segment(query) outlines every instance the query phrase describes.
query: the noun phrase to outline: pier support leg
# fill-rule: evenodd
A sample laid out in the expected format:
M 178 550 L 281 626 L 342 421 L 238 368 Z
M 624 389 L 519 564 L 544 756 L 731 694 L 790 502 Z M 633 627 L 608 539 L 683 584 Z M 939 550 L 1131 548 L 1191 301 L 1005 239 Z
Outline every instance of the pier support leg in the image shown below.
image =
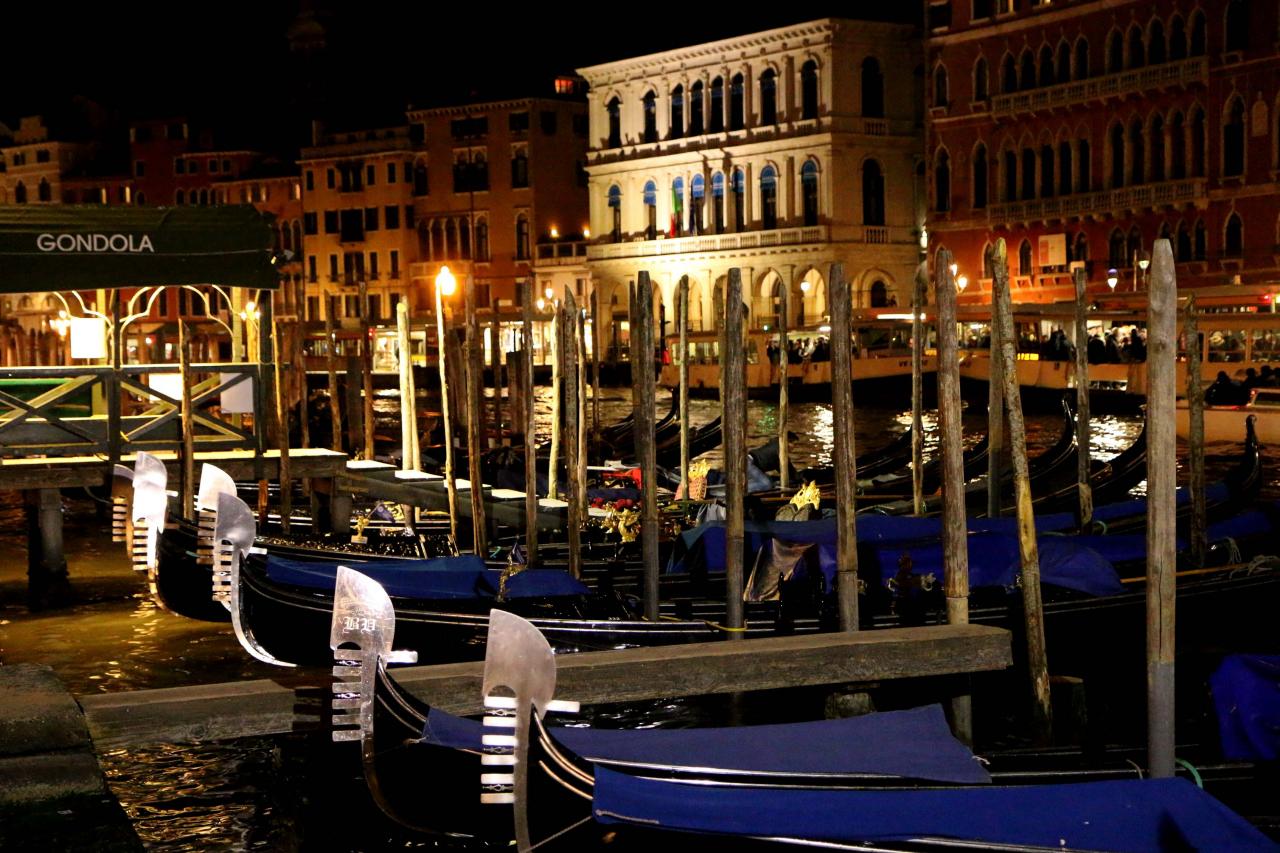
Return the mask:
M 26 491 L 26 507 L 29 534 L 28 595 L 31 608 L 38 609 L 64 601 L 69 595 L 68 569 L 63 548 L 63 517 L 60 491 L 56 489 L 39 489 Z
M 352 494 L 341 492 L 335 487 L 330 494 L 330 499 L 329 503 L 331 528 L 336 535 L 345 536 L 350 534 L 352 509 Z

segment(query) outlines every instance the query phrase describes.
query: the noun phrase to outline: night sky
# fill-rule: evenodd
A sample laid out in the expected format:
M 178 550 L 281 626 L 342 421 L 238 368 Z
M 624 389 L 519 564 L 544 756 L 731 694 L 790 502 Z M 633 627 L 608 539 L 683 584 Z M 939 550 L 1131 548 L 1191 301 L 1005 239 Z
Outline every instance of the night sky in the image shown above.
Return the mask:
M 839 4 L 817 3 L 786 4 L 786 9 L 733 17 L 719 4 L 673 6 L 671 14 L 658 19 L 659 3 L 646 17 L 616 18 L 627 7 L 533 4 L 542 13 L 487 4 L 420 2 L 413 3 L 250 0 L 225 0 L 217 3 L 121 4 L 66 4 L 46 1 L 9 4 L 5 11 L 5 38 L 0 57 L 0 121 L 54 109 L 76 95 L 90 98 L 128 117 L 194 115 L 226 129 L 231 143 L 262 137 L 263 147 L 287 151 L 307 117 L 318 116 L 338 125 L 357 126 L 402 121 L 406 103 L 427 106 L 456 101 L 547 93 L 553 75 L 573 68 L 809 20 L 838 12 L 846 16 L 883 17 L 886 7 L 908 5 L 850 0 Z M 287 34 L 302 8 L 311 8 L 327 33 L 324 51 L 307 57 L 291 51 Z M 899 18 L 912 9 L 888 10 Z M 572 17 L 581 8 L 591 17 Z

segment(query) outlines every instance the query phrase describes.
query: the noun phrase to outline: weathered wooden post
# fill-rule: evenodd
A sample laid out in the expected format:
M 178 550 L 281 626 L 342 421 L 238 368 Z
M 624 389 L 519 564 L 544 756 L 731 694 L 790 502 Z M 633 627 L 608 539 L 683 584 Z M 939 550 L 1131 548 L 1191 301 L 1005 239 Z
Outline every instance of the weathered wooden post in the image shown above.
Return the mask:
M 587 387 L 586 376 L 585 313 L 579 305 L 575 294 L 573 319 L 574 339 L 576 351 L 577 399 L 577 417 L 578 425 L 576 436 L 578 450 L 574 471 L 578 481 L 578 492 L 585 506 L 587 490 L 587 462 L 588 458 L 587 445 L 586 392 Z
M 778 360 L 779 376 L 778 433 L 779 482 L 781 490 L 785 493 L 790 487 L 789 437 L 788 433 L 789 417 L 789 344 L 788 335 L 789 313 L 789 283 L 779 278 L 776 284 L 778 296 L 777 328 L 779 340 Z
M 559 485 L 558 478 L 564 412 L 562 388 L 563 348 L 564 329 L 562 321 L 562 314 L 554 300 L 551 304 L 552 313 L 551 342 L 550 351 L 552 362 L 552 410 L 547 497 L 554 500 L 558 498 Z
M 397 306 L 398 383 L 401 403 L 401 469 L 405 471 L 413 470 L 416 466 L 415 453 L 416 415 L 410 394 L 411 350 L 407 302 L 401 301 Z
M 957 335 L 957 290 L 950 268 L 952 255 L 943 248 L 936 256 L 935 281 L 938 345 L 937 373 L 938 416 L 941 435 L 943 515 L 944 584 L 949 624 L 968 624 L 969 575 L 965 487 L 963 469 L 963 434 Z M 972 744 L 971 696 L 956 696 L 952 702 L 952 716 L 957 737 Z M 916 289 L 921 289 L 919 276 Z
M 600 434 L 600 396 L 601 380 L 600 376 L 601 358 L 600 354 L 602 337 L 598 293 L 592 282 L 590 299 L 592 353 L 591 357 L 592 371 L 592 437 L 598 442 Z
M 191 520 L 194 516 L 195 481 L 194 438 L 194 426 L 192 394 L 192 379 L 190 365 L 190 331 L 186 321 L 179 318 L 179 371 L 181 387 L 181 406 L 180 415 L 182 439 L 181 444 L 181 491 L 180 495 L 181 513 L 184 519 Z
M 690 459 L 688 410 L 688 308 L 689 282 L 687 276 L 681 276 L 678 286 L 678 296 L 677 323 L 679 339 L 679 358 L 678 362 L 679 378 L 678 393 L 681 462 L 681 482 L 685 499 L 688 500 L 690 487 L 689 477 Z
M 923 314 L 926 301 L 927 269 L 925 263 L 920 263 L 913 281 L 912 303 L 912 445 L 913 512 L 917 517 L 924 514 L 923 475 L 923 358 L 925 347 Z M 953 297 L 952 302 L 952 339 L 954 343 L 954 313 L 955 301 Z M 941 353 L 939 352 L 938 376 L 941 384 Z M 941 394 L 939 394 L 939 406 L 941 406 Z
M 481 339 L 476 310 L 475 287 L 474 277 L 467 275 L 464 291 L 464 308 L 467 358 L 466 362 L 467 438 L 472 530 L 472 549 L 474 554 L 483 556 L 487 553 L 486 518 L 482 480 L 482 398 L 484 382 Z
M 1199 335 L 1194 292 L 1188 296 L 1184 332 L 1187 350 L 1187 396 L 1189 424 L 1189 463 L 1191 510 L 1189 530 L 1191 560 L 1195 568 L 1203 568 L 1207 547 L 1206 534 L 1207 518 L 1205 491 L 1204 418 L 1204 391 L 1201 373 L 1201 345 Z
M 529 565 L 536 565 L 538 544 L 537 525 L 538 503 L 537 493 L 535 395 L 533 372 L 534 353 L 533 344 L 534 280 L 531 275 L 521 282 L 522 294 L 523 359 L 519 365 L 521 373 L 520 419 L 524 436 L 525 490 L 525 536 L 526 558 Z
M 1153 245 L 1149 299 L 1148 329 L 1147 456 L 1147 652 L 1149 773 L 1154 777 L 1171 777 L 1174 773 L 1176 512 L 1176 436 L 1175 429 L 1177 302 L 1176 269 L 1169 241 L 1161 238 Z
M 565 396 L 564 407 L 565 434 L 564 438 L 567 474 L 565 499 L 568 503 L 567 519 L 568 529 L 568 572 L 576 578 L 581 576 L 581 534 L 585 504 L 585 494 L 581 488 L 579 465 L 581 419 L 578 345 L 576 332 L 579 310 L 571 287 L 566 286 L 563 301 L 559 309 L 560 320 L 561 372 Z
M 1076 300 L 1075 311 L 1075 336 L 1076 344 L 1075 367 L 1076 403 L 1076 423 L 1079 529 L 1085 533 L 1092 522 L 1092 495 L 1089 483 L 1091 466 L 1089 372 L 1088 368 L 1087 291 L 1086 275 L 1084 269 L 1076 269 L 1074 279 Z
M 746 487 L 746 387 L 745 316 L 741 270 L 735 267 L 730 269 L 724 297 L 725 313 L 721 343 L 721 395 L 724 462 L 726 485 L 726 623 L 730 639 L 742 639 L 744 626 L 744 502 Z M 651 353 L 641 355 L 651 360 Z
M 856 545 L 856 453 L 854 427 L 854 406 L 852 393 L 851 288 L 840 263 L 831 264 L 829 280 L 832 344 L 831 355 L 834 446 L 833 462 L 836 474 L 837 528 L 837 586 L 840 626 L 841 631 L 856 631 L 859 627 L 859 569 Z
M 325 322 L 326 350 L 326 367 L 327 373 L 331 430 L 331 449 L 339 452 L 343 449 L 341 406 L 338 389 L 336 347 L 337 343 L 333 316 L 336 298 L 331 296 L 326 305 Z
M 360 348 L 361 359 L 363 447 L 363 459 L 372 460 L 375 454 L 374 441 L 374 414 L 373 399 L 374 395 L 373 378 L 373 350 L 371 319 L 369 307 L 368 284 L 361 281 L 359 294 L 362 323 L 362 332 Z
M 1035 727 L 1040 738 L 1047 740 L 1051 731 L 1050 689 L 1044 635 L 1044 620 L 1040 582 L 1039 558 L 1027 463 L 1025 432 L 1016 364 L 1016 344 L 1009 287 L 1007 250 L 1004 238 L 999 238 L 994 246 L 993 311 L 1000 334 L 999 358 L 1002 368 L 1015 482 L 1016 507 L 1021 565 L 1021 584 L 1024 608 L 1028 664 L 1034 697 Z
M 453 419 L 449 396 L 448 331 L 443 296 L 452 295 L 456 287 L 456 281 L 446 266 L 441 268 L 434 281 L 437 340 L 437 363 L 440 387 L 440 406 L 445 448 L 444 474 L 450 523 L 451 535 L 456 543 L 458 535 L 458 520 L 457 491 L 454 466 Z M 402 365 L 411 363 L 408 347 L 408 306 L 403 300 L 397 305 L 398 317 L 403 316 L 402 348 L 401 355 Z M 414 440 L 416 446 L 416 406 L 413 406 Z M 412 375 L 410 366 L 409 380 L 411 384 Z
M 278 480 L 280 488 L 280 514 L 282 530 L 287 533 L 291 530 L 292 500 L 292 486 L 290 452 L 290 425 L 289 410 L 282 365 L 284 358 L 284 351 L 281 347 L 278 321 L 273 310 L 271 318 L 271 327 L 272 351 L 274 355 L 273 375 L 274 379 L 274 404 L 279 454 L 278 471 Z
M 654 622 L 659 619 L 658 526 L 656 471 L 655 420 L 656 395 L 652 355 L 654 346 L 653 323 L 653 284 L 647 271 L 639 271 L 634 316 L 631 329 L 634 343 L 632 363 L 634 387 L 638 390 L 635 412 L 635 446 L 641 469 L 642 503 L 641 538 L 644 586 L 645 617 Z
M 502 357 L 500 307 L 499 300 L 494 299 L 492 305 L 493 314 L 490 335 L 490 363 L 493 380 L 493 414 L 494 442 L 498 445 L 502 444 L 503 429 L 502 382 Z

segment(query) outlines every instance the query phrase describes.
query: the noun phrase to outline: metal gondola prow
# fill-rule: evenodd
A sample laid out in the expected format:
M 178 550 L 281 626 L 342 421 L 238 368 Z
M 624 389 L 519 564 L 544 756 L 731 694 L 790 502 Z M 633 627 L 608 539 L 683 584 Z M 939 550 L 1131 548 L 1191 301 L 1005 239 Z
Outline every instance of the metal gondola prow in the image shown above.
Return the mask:
M 134 570 L 146 572 L 154 569 L 157 562 L 158 540 L 165 523 L 168 508 L 167 471 L 163 462 L 151 454 L 141 451 L 137 453 L 132 479 L 133 495 L 130 515 L 134 528 L 130 551 Z
M 219 496 L 223 494 L 237 495 L 235 481 L 223 470 L 209 463 L 203 463 L 196 502 L 197 518 L 197 545 L 196 549 L 197 565 L 214 565 L 214 551 L 213 547 Z
M 124 465 L 116 464 L 113 468 L 112 491 L 112 543 L 126 543 L 126 550 L 132 554 L 132 539 L 133 533 L 130 509 L 132 502 L 132 492 L 133 470 Z
M 252 512 L 246 503 L 235 495 L 219 494 L 214 536 L 214 556 L 212 596 L 229 610 L 235 634 L 242 647 L 256 660 L 283 667 L 295 667 L 295 664 L 277 659 L 259 643 L 245 624 L 242 611 L 243 601 L 240 585 L 241 561 L 251 553 L 264 553 L 252 546 L 256 536 L 256 525 Z

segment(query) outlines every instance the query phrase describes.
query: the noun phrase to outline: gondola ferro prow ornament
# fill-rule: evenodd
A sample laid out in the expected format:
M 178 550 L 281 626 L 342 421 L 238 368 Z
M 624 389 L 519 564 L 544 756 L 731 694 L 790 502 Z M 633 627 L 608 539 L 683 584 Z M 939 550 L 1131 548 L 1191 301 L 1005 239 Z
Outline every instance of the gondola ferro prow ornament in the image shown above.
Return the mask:
M 391 663 L 416 663 L 416 651 L 394 651 L 395 612 L 390 598 L 381 585 L 371 578 L 346 566 L 337 569 L 329 645 L 334 653 L 333 742 L 362 740 L 365 749 L 372 750 L 373 715 L 378 668 Z
M 294 667 L 295 664 L 279 660 L 272 655 L 258 642 L 244 622 L 242 610 L 243 600 L 240 584 L 241 560 L 251 553 L 265 553 L 252 547 L 256 536 L 256 525 L 253 514 L 248 505 L 234 494 L 219 494 L 214 536 L 213 599 L 222 603 L 230 612 L 235 635 L 242 646 L 251 656 L 262 662 L 284 667 Z
M 164 463 L 151 454 L 139 451 L 136 457 L 132 480 L 133 484 L 133 495 L 130 517 L 133 523 L 133 534 L 131 544 L 131 557 L 134 570 L 142 572 L 152 570 L 156 567 L 159 536 L 164 527 L 168 508 L 167 473 Z
M 126 543 L 126 549 L 132 554 L 132 520 L 130 516 L 130 510 L 132 502 L 132 490 L 133 470 L 124 465 L 116 464 L 113 469 L 112 492 L 112 543 Z
M 223 494 L 236 495 L 236 486 L 230 475 L 214 465 L 205 462 L 202 466 L 196 503 L 197 517 L 197 565 L 213 565 L 214 559 L 213 546 L 219 496 Z
M 482 694 L 485 707 L 482 768 L 509 768 L 509 772 L 481 772 L 481 802 L 487 804 L 512 805 L 517 849 L 522 853 L 534 849 L 529 836 L 527 763 L 532 712 L 542 717 L 548 712 L 577 713 L 580 703 L 555 700 L 556 666 L 554 654 L 546 638 L 528 621 L 507 611 L 490 610 Z

